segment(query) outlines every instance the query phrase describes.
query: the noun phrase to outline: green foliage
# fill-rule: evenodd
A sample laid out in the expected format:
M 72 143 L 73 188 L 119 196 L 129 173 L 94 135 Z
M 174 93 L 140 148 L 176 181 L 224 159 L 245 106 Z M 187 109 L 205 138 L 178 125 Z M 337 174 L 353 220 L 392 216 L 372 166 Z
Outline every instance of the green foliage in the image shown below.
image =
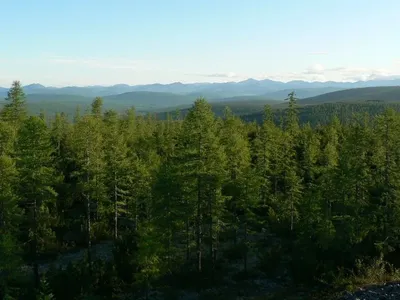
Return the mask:
M 20 202 L 25 209 L 25 213 L 27 218 L 25 223 L 29 232 L 29 239 L 38 243 L 37 249 L 44 250 L 50 246 L 52 242 L 50 237 L 54 238 L 54 234 L 51 228 L 55 225 L 56 201 L 57 194 L 54 189 L 54 186 L 60 178 L 55 170 L 53 158 L 53 151 L 50 141 L 50 136 L 48 128 L 44 121 L 37 117 L 29 117 L 22 125 L 18 133 L 18 137 L 16 147 L 18 178 L 19 187 L 18 191 Z
M 21 121 L 25 118 L 27 113 L 25 103 L 25 94 L 19 81 L 14 81 L 11 88 L 8 92 L 6 99 L 6 103 L 3 108 L 1 112 L 1 118 L 4 120 L 9 122 L 16 128 Z
M 0 277 L 1 291 L 11 297 L 34 293 L 38 299 L 119 299 L 126 296 L 151 298 L 153 292 L 166 291 L 180 287 L 201 289 L 222 284 L 225 280 L 250 281 L 254 274 L 286 277 L 293 282 L 311 284 L 323 280 L 334 283 L 353 275 L 355 284 L 370 281 L 380 281 L 398 276 L 395 267 L 400 266 L 400 204 L 400 117 L 395 108 L 386 110 L 378 104 L 326 105 L 302 108 L 293 93 L 289 94 L 289 108 L 279 111 L 265 107 L 259 123 L 244 123 L 230 108 L 225 108 L 221 119 L 216 116 L 211 105 L 201 98 L 184 114 L 161 121 L 150 115 L 137 115 L 133 107 L 121 115 L 115 110 L 103 110 L 103 98 L 95 98 L 85 114 L 77 113 L 72 124 L 65 114 L 58 114 L 48 123 L 41 117 L 25 117 L 23 110 L 23 92 L 16 82 L 9 93 L 10 105 L 3 112 L 0 127 L 0 275 L 6 273 L 11 279 Z M 32 264 L 34 282 L 30 272 L 26 272 L 27 282 L 17 276 L 23 274 L 21 265 Z M 371 265 L 358 272 L 360 259 Z M 46 263 L 52 254 L 56 263 L 52 268 Z M 112 243 L 113 250 L 104 247 L 103 240 Z
M 0 254 L 1 252 L 0 261 L 0 296 L 2 292 L 7 293 L 8 284 L 14 279 L 18 273 L 18 269 L 22 264 L 20 245 L 18 245 L 18 242 L 15 237 L 9 233 L 3 231 L 0 235 Z

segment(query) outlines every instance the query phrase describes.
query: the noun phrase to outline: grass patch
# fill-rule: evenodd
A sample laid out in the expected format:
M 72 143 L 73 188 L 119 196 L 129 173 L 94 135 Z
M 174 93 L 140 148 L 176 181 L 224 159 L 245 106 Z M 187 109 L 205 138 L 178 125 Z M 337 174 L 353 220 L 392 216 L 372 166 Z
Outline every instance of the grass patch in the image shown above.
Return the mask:
M 365 287 L 373 285 L 381 285 L 390 282 L 400 281 L 400 270 L 395 268 L 393 265 L 385 261 L 381 255 L 380 257 L 376 258 L 369 262 L 363 260 L 359 260 L 356 262 L 356 266 L 354 270 L 350 272 L 346 272 L 345 270 L 340 270 L 337 276 L 333 282 L 334 286 L 338 287 L 342 287 L 346 291 L 352 292 L 356 290 L 361 287 Z
M 339 300 L 347 292 L 354 292 L 361 288 L 367 289 L 370 286 L 382 285 L 389 282 L 400 282 L 400 270 L 384 260 L 382 255 L 381 256 L 372 260 L 358 260 L 354 269 L 350 271 L 341 268 L 336 275 L 328 281 L 319 280 L 314 286 L 295 286 L 285 287 L 272 294 L 253 298 L 250 300 L 315 300 L 319 299 L 332 300 Z M 332 282 L 330 284 L 326 282 Z

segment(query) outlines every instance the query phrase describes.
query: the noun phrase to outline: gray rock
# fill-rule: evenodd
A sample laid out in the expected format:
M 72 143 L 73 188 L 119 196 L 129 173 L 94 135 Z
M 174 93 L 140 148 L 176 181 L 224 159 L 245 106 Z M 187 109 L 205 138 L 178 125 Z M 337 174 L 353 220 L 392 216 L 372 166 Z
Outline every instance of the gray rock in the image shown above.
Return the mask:
M 396 300 L 400 299 L 400 284 L 396 282 L 388 283 L 380 286 L 369 286 L 361 288 L 357 291 L 353 293 L 346 293 L 342 298 L 342 300 L 379 300 L 377 299 L 384 300 Z

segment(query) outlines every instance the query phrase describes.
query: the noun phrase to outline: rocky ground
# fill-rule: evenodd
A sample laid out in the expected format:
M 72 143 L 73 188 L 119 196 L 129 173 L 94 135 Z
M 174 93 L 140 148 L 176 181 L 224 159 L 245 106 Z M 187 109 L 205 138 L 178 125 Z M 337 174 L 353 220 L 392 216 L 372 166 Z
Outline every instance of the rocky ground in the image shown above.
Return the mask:
M 79 249 L 79 250 L 67 253 L 63 253 L 59 255 L 56 259 L 49 262 L 45 262 L 39 263 L 39 273 L 43 273 L 47 271 L 53 265 L 57 270 L 58 268 L 65 269 L 69 263 L 75 263 L 84 259 L 86 255 L 87 251 L 86 249 Z M 94 260 L 99 259 L 106 261 L 112 259 L 112 255 L 113 243 L 112 241 L 104 241 L 99 243 L 92 246 L 92 256 Z M 31 266 L 26 265 L 21 268 L 29 273 L 31 270 Z
M 383 285 L 377 285 L 364 287 L 353 293 L 348 293 L 344 296 L 343 296 L 341 300 L 391 300 L 400 299 L 400 282 L 390 282 L 392 283 L 387 283 Z

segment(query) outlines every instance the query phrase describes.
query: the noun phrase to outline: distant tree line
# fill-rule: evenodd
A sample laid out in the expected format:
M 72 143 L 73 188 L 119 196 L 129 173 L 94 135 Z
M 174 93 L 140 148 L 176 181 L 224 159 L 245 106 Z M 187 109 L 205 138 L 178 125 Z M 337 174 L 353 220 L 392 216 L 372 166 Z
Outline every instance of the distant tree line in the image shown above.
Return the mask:
M 368 101 L 356 103 L 337 102 L 335 103 L 327 103 L 312 105 L 299 105 L 298 109 L 300 125 L 309 124 L 314 127 L 320 125 L 326 125 L 330 123 L 333 117 L 335 117 L 339 119 L 341 123 L 352 122 L 355 116 L 368 114 L 371 118 L 382 114 L 389 109 L 400 112 L 400 103 L 376 101 Z M 246 105 L 243 103 L 243 112 L 240 117 L 247 122 L 257 122 L 258 124 L 262 124 L 264 117 L 262 112 L 251 113 L 247 113 Z M 278 108 L 280 109 L 273 109 L 273 114 L 274 122 L 278 124 L 282 123 L 282 121 L 286 112 L 286 109 Z

